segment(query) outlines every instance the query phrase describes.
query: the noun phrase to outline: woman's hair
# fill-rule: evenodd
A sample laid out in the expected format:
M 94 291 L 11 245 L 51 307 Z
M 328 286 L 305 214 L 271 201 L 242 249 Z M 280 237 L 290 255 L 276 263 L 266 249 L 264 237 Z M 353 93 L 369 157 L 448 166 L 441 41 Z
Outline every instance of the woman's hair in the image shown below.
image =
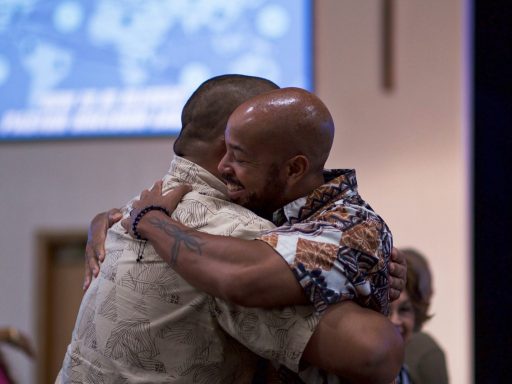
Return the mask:
M 419 251 L 408 248 L 406 249 L 400 249 L 405 255 L 407 262 L 407 276 L 406 289 L 412 304 L 415 316 L 414 332 L 416 332 L 421 330 L 425 322 L 432 317 L 428 312 L 433 291 L 432 288 L 432 279 L 430 269 L 426 259 Z

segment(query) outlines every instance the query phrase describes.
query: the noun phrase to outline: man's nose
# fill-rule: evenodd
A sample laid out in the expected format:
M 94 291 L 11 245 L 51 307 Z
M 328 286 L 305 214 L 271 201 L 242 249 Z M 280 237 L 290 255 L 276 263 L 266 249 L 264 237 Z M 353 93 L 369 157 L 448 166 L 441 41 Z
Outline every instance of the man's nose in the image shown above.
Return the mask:
M 220 161 L 218 165 L 218 172 L 222 174 L 226 172 L 228 168 L 227 163 L 227 154 L 225 154 Z

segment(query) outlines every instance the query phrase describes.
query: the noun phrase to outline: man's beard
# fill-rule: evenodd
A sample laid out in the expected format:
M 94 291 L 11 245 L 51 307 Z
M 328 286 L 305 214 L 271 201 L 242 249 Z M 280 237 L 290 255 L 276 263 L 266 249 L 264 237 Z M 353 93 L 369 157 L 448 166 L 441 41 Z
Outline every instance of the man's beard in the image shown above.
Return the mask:
M 252 192 L 241 201 L 236 202 L 261 217 L 271 220 L 273 212 L 281 207 L 281 203 L 286 183 L 286 180 L 280 178 L 278 166 L 275 164 L 271 166 L 265 180 L 265 186 L 261 192 Z

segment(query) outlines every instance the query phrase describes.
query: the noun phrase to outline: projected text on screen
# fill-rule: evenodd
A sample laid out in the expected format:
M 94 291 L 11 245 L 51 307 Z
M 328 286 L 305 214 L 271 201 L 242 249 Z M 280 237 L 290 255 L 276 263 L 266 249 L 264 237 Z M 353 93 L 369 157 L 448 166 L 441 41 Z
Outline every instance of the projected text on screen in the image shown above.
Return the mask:
M 311 89 L 310 0 L 149 0 L 145 1 L 125 0 L 44 0 L 11 0 L 0 4 L 0 140 L 21 139 L 131 135 L 153 135 L 174 134 L 179 131 L 181 109 L 193 90 L 203 81 L 215 75 L 237 73 L 261 76 L 272 80 L 281 86 L 297 86 Z

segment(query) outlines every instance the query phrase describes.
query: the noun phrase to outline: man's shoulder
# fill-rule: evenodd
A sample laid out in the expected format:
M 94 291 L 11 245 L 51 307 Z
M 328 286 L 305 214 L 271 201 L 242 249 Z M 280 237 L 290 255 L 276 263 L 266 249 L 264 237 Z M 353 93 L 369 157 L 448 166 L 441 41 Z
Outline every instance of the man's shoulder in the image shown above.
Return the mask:
M 271 222 L 260 217 L 251 211 L 245 208 L 223 199 L 214 196 L 206 195 L 197 191 L 192 191 L 185 196 L 178 206 L 173 215 L 173 218 L 188 226 L 208 233 L 245 238 L 254 238 L 262 231 L 275 227 Z
M 299 371 L 299 364 L 304 350 L 320 319 L 311 306 L 292 306 L 269 309 L 243 307 L 228 303 L 216 298 L 215 314 L 221 327 L 234 338 L 262 357 L 284 365 L 295 372 Z M 263 326 L 253 326 L 258 323 Z
M 341 198 L 324 207 L 323 209 L 319 210 L 317 214 L 308 219 L 303 222 L 318 222 L 333 226 L 341 231 L 356 232 L 363 230 L 365 238 L 371 237 L 383 238 L 387 238 L 391 239 L 392 234 L 385 221 L 377 212 L 357 194 L 346 198 Z

